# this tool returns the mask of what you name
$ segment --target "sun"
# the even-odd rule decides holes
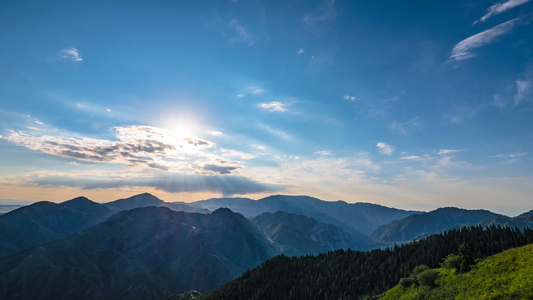
[[[167,126],[168,129],[174,137],[179,139],[190,138],[195,137],[197,133],[198,129],[198,125],[193,121],[189,119],[181,119],[179,120],[173,120],[169,122],[169,126]]]

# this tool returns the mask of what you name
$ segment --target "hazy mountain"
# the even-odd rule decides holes
[[[9,212],[14,210],[23,206],[24,205],[0,205],[0,215],[2,215]]]
[[[380,226],[406,217],[414,213],[421,213],[414,211],[408,211],[367,203],[356,203],[350,204],[343,201],[323,201],[316,198],[305,196],[292,196],[276,195],[257,200],[253,200],[244,198],[217,198],[190,203],[194,206],[211,209],[222,207],[227,207],[234,211],[241,213],[247,217],[253,217],[266,212],[284,211],[289,213],[308,216],[322,223],[337,225],[348,231],[357,238],[362,240],[364,237],[369,235]]]
[[[223,208],[210,214],[176,212],[164,207],[147,207],[123,211],[113,216],[105,222],[61,240],[23,251],[8,257],[0,258],[0,292],[0,299],[164,299],[170,295],[194,289],[201,291],[211,290],[271,257],[277,253],[255,225],[241,215]]]
[[[533,216],[533,210],[529,210],[531,211],[525,212],[517,216],[516,218],[526,217],[530,217]]]
[[[22,207],[0,216],[0,256],[5,256],[30,247],[35,246],[64,238],[72,234],[104,221],[111,213],[107,208],[84,197],[79,197],[59,204],[43,201]]]
[[[431,234],[438,233],[455,227],[469,225],[475,225],[479,224],[485,220],[506,217],[486,210],[469,210],[451,207],[437,209],[426,213],[412,215],[405,218],[380,227],[371,236],[371,240],[377,244],[391,244],[409,241],[427,236]]]
[[[173,210],[178,211],[192,212],[207,213],[211,212],[211,210],[199,208],[180,202],[166,202],[148,193],[143,193],[128,198],[116,200],[111,202],[103,203],[104,206],[113,211],[119,211],[132,209],[137,208],[154,206],[157,207],[167,207]]]
[[[522,215],[512,218],[508,217],[504,217],[493,219],[483,221],[480,225],[485,226],[489,226],[493,225],[498,226],[506,226],[512,228],[518,228],[519,230],[523,230],[527,228],[533,229],[533,215],[522,214]]]
[[[279,211],[274,213],[264,213],[250,220],[261,228],[269,239],[281,246],[282,253],[289,255],[317,254],[340,249],[361,249],[353,236],[337,226],[318,222],[312,218]]]

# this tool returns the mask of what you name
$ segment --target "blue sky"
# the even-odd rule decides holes
[[[3,1],[0,16],[0,189],[3,199],[63,201],[83,194],[96,201],[107,201],[148,191],[167,201],[189,201],[222,196],[242,196],[256,198],[272,194],[304,194],[327,200],[376,203],[394,207],[427,210],[443,206],[491,209],[511,216],[533,208],[533,0],[495,1],[238,1]]]

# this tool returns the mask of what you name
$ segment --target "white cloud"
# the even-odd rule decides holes
[[[506,162],[509,163],[515,163],[525,156],[529,155],[529,153],[525,152],[517,152],[519,153],[502,154],[489,156],[492,158],[499,158],[506,159]]]
[[[106,108],[107,113],[108,112],[112,112],[112,110],[108,108]]]
[[[410,156],[405,156],[401,157],[401,159],[408,160],[416,160],[421,159],[421,157],[416,155],[412,155]]]
[[[333,155],[330,151],[326,150],[321,150],[323,151],[317,151],[313,153],[319,155],[328,156]]]
[[[303,49],[299,49],[297,52],[298,55],[300,55],[304,53],[305,51]]]
[[[218,131],[207,131],[207,133],[213,136],[222,136],[223,134],[222,132]]]
[[[80,54],[79,53],[78,49],[71,47],[73,48],[68,48],[63,50],[61,56],[64,59],[70,60],[76,62],[80,62],[83,60]]]
[[[257,157],[251,154],[250,154],[235,150],[227,149],[222,149],[220,150],[224,157],[234,158],[238,158],[246,160],[250,160],[255,158]]]
[[[285,112],[287,111],[286,104],[276,101],[272,101],[274,102],[267,103],[263,103],[259,104],[260,107],[267,110],[271,112]]]
[[[260,124],[259,126],[266,130],[268,132],[272,134],[283,138],[286,140],[290,140],[291,138],[288,134],[280,130],[276,129],[264,124]]]
[[[450,149],[441,149],[436,153],[439,155],[445,155],[459,152],[462,150]]]
[[[383,155],[389,155],[390,157],[395,150],[396,149],[392,146],[382,142],[378,142],[376,145],[377,149],[378,147],[378,152]]]
[[[236,38],[231,39],[232,42],[245,42],[250,46],[254,45],[255,41],[253,35],[243,26],[235,19],[234,19],[229,23],[229,27],[235,31],[238,35],[238,37]]]
[[[229,161],[226,157],[239,157],[250,160],[252,156],[241,152],[230,150],[217,150],[215,143],[193,136],[178,136],[167,130],[149,126],[113,127],[117,139],[111,140],[77,137],[73,137],[42,135],[36,135],[31,133],[10,131],[3,139],[36,151],[67,158],[97,163],[107,163],[162,170],[187,174],[199,174],[212,173],[219,170],[225,174],[230,171],[233,175],[243,168],[237,162]]]
[[[244,96],[243,94],[240,94],[236,95],[236,97],[240,98]]]
[[[450,58],[457,61],[466,59],[476,56],[471,51],[475,49],[495,41],[499,37],[509,32],[516,24],[521,18],[515,18],[515,19],[505,22],[494,27],[472,36],[456,44],[453,49]]]
[[[517,80],[516,83],[517,92],[514,98],[514,101],[515,105],[519,105],[522,102],[527,101],[527,96],[529,96],[531,90],[532,84],[532,82],[527,80]]]
[[[531,0],[509,0],[507,1],[498,3],[491,6],[487,9],[487,13],[482,17],[478,20],[474,22],[474,25],[479,22],[483,22],[485,21],[492,16],[499,14],[515,7],[526,3],[530,1]]]
[[[345,100],[354,102],[354,101],[358,99],[354,96],[346,94],[347,95],[344,95],[343,99]]]
[[[251,92],[255,94],[263,93],[264,91],[264,89],[260,88],[253,88]]]
[[[43,125],[44,123],[40,121],[34,121],[36,124]]]
[[[522,153],[513,153],[509,154],[510,159],[511,158],[515,158],[522,157],[527,155],[529,154],[524,152]]]

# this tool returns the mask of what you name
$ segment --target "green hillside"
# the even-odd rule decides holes
[[[398,285],[385,293],[380,299],[494,299],[533,299],[533,249],[533,245],[529,245],[503,252],[487,258],[473,266],[472,271],[462,274],[456,274],[455,269],[437,269],[438,277],[436,281],[437,286],[433,288],[426,286],[418,286],[412,285],[406,288],[401,285]]]

